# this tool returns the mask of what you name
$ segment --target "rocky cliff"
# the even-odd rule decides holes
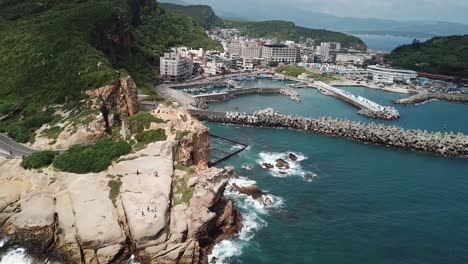
[[[6,235],[10,246],[19,245],[26,247],[31,254],[38,257],[47,257],[60,263],[118,263],[133,255],[142,263],[206,263],[208,253],[216,242],[230,237],[241,229],[242,217],[231,201],[223,196],[224,190],[233,173],[232,168],[219,169],[207,167],[209,148],[209,134],[206,128],[183,111],[174,106],[161,106],[153,114],[166,121],[160,124],[152,124],[150,129],[162,126],[169,136],[166,141],[153,143],[141,150],[122,157],[116,161],[104,172],[85,175],[60,172],[50,168],[29,171],[21,168],[18,160],[0,159],[0,234]],[[190,168],[181,164],[197,165]],[[179,128],[189,132],[181,134]]]

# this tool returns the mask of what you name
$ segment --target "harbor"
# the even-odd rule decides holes
[[[399,119],[400,115],[396,108],[389,106],[383,106],[364,97],[360,96],[356,96],[345,90],[330,85],[320,81],[314,82],[307,82],[298,80],[294,78],[282,76],[280,77],[273,77],[273,75],[264,75],[260,77],[253,75],[238,76],[244,79],[227,78],[192,82],[176,85],[161,85],[156,90],[162,90],[162,94],[170,94],[169,97],[174,99],[181,104],[187,106],[204,109],[208,108],[210,102],[229,100],[237,96],[253,94],[280,94],[288,96],[296,103],[300,103],[303,101],[294,89],[300,89],[315,88],[327,95],[331,96],[348,103],[358,108],[358,114],[374,119],[393,120]],[[289,84],[277,87],[245,87],[242,83],[247,77],[250,80],[265,79],[269,79],[273,81],[289,81]]]
[[[232,124],[244,126],[264,127],[287,128],[345,138],[362,142],[386,146],[408,150],[425,152],[448,157],[462,157],[464,158],[468,156],[468,136],[460,133],[429,132],[418,129],[405,129],[394,126],[388,126],[372,123],[368,124],[324,117],[316,119],[289,115],[282,115],[272,109],[266,109],[250,114],[239,112],[216,112],[197,110],[190,110],[190,113],[198,118],[199,120],[226,124]]]

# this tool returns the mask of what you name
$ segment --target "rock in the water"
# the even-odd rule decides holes
[[[263,205],[269,204],[273,202],[271,197],[266,194],[256,186],[239,186],[235,183],[231,186],[239,192],[246,195],[250,196],[254,199],[259,203]]]
[[[277,159],[276,162],[276,167],[280,169],[289,169],[290,167],[288,162],[287,162],[283,159]]]
[[[273,169],[274,167],[275,166],[269,163],[263,163],[262,166],[267,169]]]
[[[288,158],[292,161],[297,161],[298,159],[298,157],[293,153],[289,153]]]

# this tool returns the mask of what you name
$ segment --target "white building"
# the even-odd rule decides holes
[[[345,65],[349,64],[356,65],[362,65],[367,59],[371,59],[372,57],[371,55],[364,53],[337,53],[336,56],[336,60],[335,60],[337,65]]]
[[[330,55],[331,43],[329,42],[322,42],[320,46],[318,47],[317,48],[317,52],[321,57],[322,64],[324,62],[328,62],[330,59]]]
[[[368,72],[371,76],[374,82],[378,82],[383,83],[392,84],[396,81],[409,82],[412,80],[417,78],[417,72],[410,70],[391,68],[391,67],[376,65],[369,65],[367,68]]]
[[[160,58],[160,75],[163,80],[169,82],[178,82],[183,81],[188,79],[192,76],[193,70],[193,62],[191,58],[187,56],[184,56],[180,53],[174,52],[169,53],[165,53],[164,56]]]
[[[246,46],[242,47],[241,52],[241,58],[246,59],[258,59],[262,57],[262,47],[261,47],[254,45],[248,45],[250,46]]]
[[[233,39],[235,40],[231,40],[231,41],[227,46],[227,52],[231,55],[238,55],[240,56],[242,52],[242,42],[241,40]]]
[[[263,48],[262,53],[262,57],[266,59],[266,61],[270,62],[272,61],[280,63],[293,64],[294,64],[300,61],[300,50],[296,47],[288,47],[285,45],[264,45]]]

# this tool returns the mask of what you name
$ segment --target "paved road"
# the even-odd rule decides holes
[[[20,144],[11,139],[5,135],[1,134],[0,135],[0,155],[5,156],[11,156],[11,152],[14,156],[19,158],[23,156],[28,156],[37,150],[35,150],[30,148],[22,144]]]

